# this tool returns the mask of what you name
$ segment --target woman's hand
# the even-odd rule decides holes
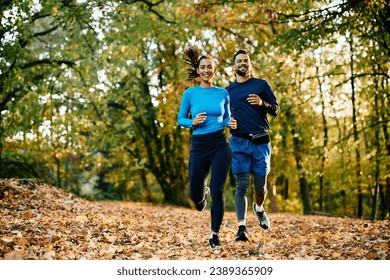
[[[207,117],[206,114],[206,112],[202,112],[198,114],[197,114],[193,120],[192,123],[193,126],[196,126],[204,122]]]
[[[228,127],[231,129],[237,129],[237,122],[232,116],[228,124]]]

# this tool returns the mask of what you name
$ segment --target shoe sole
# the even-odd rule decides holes
[[[235,241],[244,241],[245,242],[250,240],[247,238],[244,239],[240,238],[236,238]]]
[[[217,247],[221,247],[220,243],[219,245],[215,244],[214,243],[214,247],[211,243],[211,238],[209,241],[209,247],[212,251],[213,250],[217,249]]]
[[[219,248],[222,246],[218,245],[217,245],[213,247],[210,245],[209,246],[210,250],[214,250]]]
[[[260,225],[260,227],[264,229],[265,230],[269,229],[271,227],[267,226],[269,227]]]

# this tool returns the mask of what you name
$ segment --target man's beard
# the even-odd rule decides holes
[[[245,77],[249,75],[249,68],[245,68],[245,69],[246,70],[242,71],[237,68],[235,70],[236,74],[240,76]]]

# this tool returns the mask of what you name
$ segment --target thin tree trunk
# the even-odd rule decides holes
[[[147,178],[147,175],[144,169],[142,170],[141,171],[141,180],[146,193],[146,200],[147,202],[151,202],[152,200],[150,189]]]
[[[352,37],[349,42],[351,54],[350,52],[350,62],[351,82],[351,86],[352,118],[353,128],[356,162],[356,180],[358,195],[357,216],[361,218],[363,215],[363,198],[361,177],[362,173],[361,166],[361,160],[358,130],[357,125],[357,109],[356,98],[355,85],[354,68],[353,45]]]
[[[321,110],[323,129],[323,142],[322,151],[320,155],[320,163],[319,188],[319,211],[322,212],[324,211],[324,174],[326,158],[328,139],[328,133],[327,120],[325,114],[325,104],[324,100],[322,87],[322,83],[319,77],[319,68],[320,67],[316,66],[316,72],[317,80],[319,85],[319,89],[321,102]]]
[[[289,182],[288,177],[286,174],[286,172],[282,172],[280,176],[277,179],[277,183],[275,184],[283,186],[282,187],[282,196],[284,200],[287,200],[289,197]],[[286,137],[284,136],[282,138],[281,145],[283,150],[287,150],[287,148]],[[283,166],[287,166],[287,157],[285,156],[280,157],[280,159],[282,162]],[[283,135],[285,134],[283,130],[282,135]]]
[[[274,183],[269,183],[271,184],[267,184],[267,195],[269,198],[271,211],[274,213],[275,213],[279,212],[277,204],[276,193],[276,184]]]
[[[57,185],[60,189],[62,187],[61,176],[61,162],[56,155],[56,153],[54,153],[54,158],[56,165],[56,179]]]
[[[388,91],[385,89],[389,87],[389,86],[386,79],[382,79],[381,87],[384,93],[386,93],[381,99],[381,119],[383,120],[387,119],[386,111],[386,107],[387,109],[389,105],[389,99],[390,95]],[[385,210],[383,214],[382,212],[383,219],[387,215],[390,220],[390,177],[386,175],[385,184],[385,192],[386,192],[385,196],[386,198],[382,201],[385,205]],[[390,136],[388,130],[387,123],[383,122],[382,128],[386,146],[387,156],[390,156]],[[387,161],[385,170],[390,170],[390,163]]]
[[[379,126],[375,126],[374,129],[375,129],[374,146],[376,151],[375,160],[375,165],[374,186],[374,193],[372,199],[372,205],[371,218],[374,219],[376,218],[377,209],[378,193],[379,186],[380,182],[380,154],[381,148],[380,150],[379,131]],[[379,116],[378,99],[378,95],[375,95],[374,102],[375,107],[374,110],[376,112],[375,115],[376,116]],[[378,121],[377,117],[376,117],[374,122]]]

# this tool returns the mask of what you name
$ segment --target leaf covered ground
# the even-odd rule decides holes
[[[0,259],[57,260],[146,260],[150,259],[171,260],[236,259],[251,260],[255,259],[280,260],[306,259],[319,260],[390,260],[390,221],[371,221],[358,219],[317,216],[309,216],[281,213],[268,213],[273,227],[267,231],[261,230],[255,221],[253,212],[248,212],[248,226],[250,242],[235,242],[236,224],[234,212],[226,212],[220,234],[222,246],[219,250],[210,251],[208,245],[210,218],[209,209],[202,212],[186,208],[124,202],[94,202],[88,201],[49,185],[32,180],[0,180]]]

